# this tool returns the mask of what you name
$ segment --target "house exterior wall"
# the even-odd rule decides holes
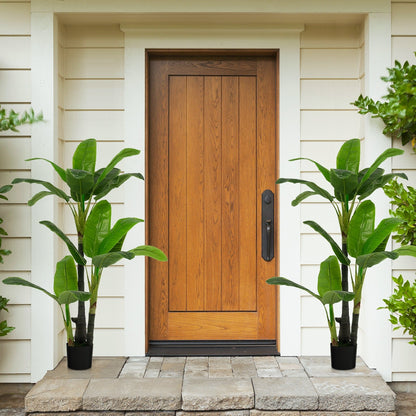
[[[189,45],[184,47],[257,47],[262,44],[269,48],[278,47],[280,40],[261,40],[268,36],[257,31],[247,44],[244,40],[246,29],[215,42],[201,32],[198,39],[188,39],[186,32],[163,35],[157,30],[150,34],[132,34],[133,29],[120,28],[119,24],[72,24],[55,20],[57,51],[57,101],[54,105],[58,127],[55,136],[57,159],[66,166],[70,165],[73,151],[81,140],[91,137],[98,139],[97,166],[104,166],[121,147],[137,147],[144,151],[144,106],[137,97],[144,99],[144,71],[137,76],[133,70],[144,68],[144,48],[174,45]],[[344,140],[366,135],[366,124],[349,103],[365,90],[365,24],[349,23],[347,18],[343,23],[307,23],[299,36],[296,53],[288,58],[298,63],[299,83],[293,91],[282,85],[281,118],[288,119],[283,100],[299,106],[297,117],[301,121],[291,130],[281,123],[281,149],[280,176],[297,177],[322,182],[314,165],[307,162],[286,162],[291,157],[309,157],[327,166],[334,166],[336,152]],[[98,302],[94,352],[96,356],[138,355],[144,352],[145,326],[144,309],[144,261],[136,260],[123,265],[111,267],[104,273]],[[283,259],[281,263],[281,274],[314,288],[320,261],[332,253],[320,237],[300,221],[313,219],[328,228],[335,239],[339,239],[337,222],[329,204],[312,198],[296,209],[290,206],[290,201],[297,193],[294,185],[282,185],[281,190],[281,242],[295,229],[294,246],[281,245],[281,259],[300,258],[295,265]],[[0,57],[0,103],[19,110],[31,105],[31,90],[34,86],[30,73],[31,25],[31,2],[0,1],[0,50],[4,51]],[[12,300],[7,320],[18,329],[0,341],[0,382],[25,382],[38,380],[43,369],[36,369],[30,357],[40,353],[41,344],[36,338],[33,322],[39,318],[38,301],[28,289],[1,285],[0,293]],[[284,355],[329,355],[329,336],[322,308],[311,297],[289,288],[281,288],[281,344]],[[14,252],[0,267],[0,279],[12,275],[31,278],[31,270],[40,271],[31,261],[31,240],[43,241],[35,227],[39,213],[25,205],[30,196],[30,186],[18,185],[9,195],[10,201],[0,204],[0,212],[10,236],[3,241]],[[30,128],[24,127],[19,134],[0,135],[0,184],[7,183],[16,176],[29,175],[36,165],[23,162],[26,157],[44,156],[42,147],[33,147]],[[416,16],[416,2],[392,2],[392,58],[409,59],[416,48],[416,33],[411,16]],[[395,332],[391,334],[392,352],[392,369],[382,374],[394,380],[416,380],[415,348],[407,343],[408,339]],[[109,198],[113,208],[113,221],[122,216],[144,216],[144,187],[131,180],[124,189],[114,191]],[[56,213],[56,221],[75,242],[76,236],[70,212],[61,204],[48,206]],[[52,338],[55,345],[53,363],[63,357],[65,334],[58,315],[54,317]],[[375,12],[386,12],[385,2],[361,2],[347,2],[350,13],[360,7],[364,13],[373,7]],[[412,155],[393,161],[393,170],[406,170],[412,180],[416,179]],[[413,260],[407,259],[394,263],[394,273],[403,273],[411,279],[416,268]],[[96,1],[86,2],[59,2],[59,12],[98,6]],[[32,22],[47,15],[42,2],[32,1]],[[124,166],[127,171],[144,171],[144,153],[137,163],[128,160]],[[144,228],[134,232],[127,244],[144,243]],[[125,0],[117,3],[102,1],[102,11],[116,7],[127,8]],[[370,161],[378,152],[363,140],[363,147]],[[368,324],[363,318],[363,329],[360,334],[363,355]],[[281,2],[282,10],[293,13],[294,1]],[[56,254],[56,261],[66,254],[66,247],[59,245]],[[312,1],[304,11],[313,12]],[[209,3],[220,10],[222,6],[217,2]],[[237,3],[229,9],[241,11]],[[41,66],[32,55],[36,69]],[[183,2],[178,2],[177,7],[180,12]],[[41,25],[37,24],[36,37]]]
[[[22,111],[31,107],[31,41],[30,2],[10,2],[0,1],[0,102],[3,108]],[[17,328],[7,336],[0,338],[0,382],[29,382],[31,369],[31,323],[31,292],[25,288],[1,285],[0,294],[10,299],[8,314],[1,315],[0,320],[7,319],[9,325]],[[3,247],[11,250],[12,254],[4,258],[4,264],[0,264],[0,280],[9,276],[19,276],[27,279],[31,279],[31,211],[26,203],[31,194],[29,188],[17,186],[7,194],[9,201],[1,201],[0,216],[4,221],[3,226],[9,234],[3,240]],[[14,177],[30,177],[30,164],[23,160],[31,156],[31,126],[23,126],[18,133],[8,132],[0,132],[0,181],[2,185],[9,183]]]
[[[414,52],[416,49],[416,28],[414,24],[414,16],[416,16],[416,1],[400,2],[393,1],[392,6],[392,65],[394,65],[394,61],[398,60],[403,63],[406,59],[412,64],[416,63]],[[403,335],[401,330],[392,331],[392,381],[416,381],[416,350],[415,346],[408,343],[411,338],[407,335]],[[410,145],[406,145],[406,154],[393,160],[393,171],[403,171],[408,175],[409,179],[408,184],[414,187],[416,180],[416,154],[411,150]],[[401,274],[410,281],[414,281],[416,269],[416,262],[414,258],[410,257],[401,257],[393,263],[393,276],[397,276]],[[401,143],[394,143],[393,146],[401,148]]]

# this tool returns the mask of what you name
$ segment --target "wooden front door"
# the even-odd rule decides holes
[[[276,105],[277,101],[276,54],[244,56],[215,56],[161,55],[149,54],[148,71],[148,216],[148,242],[164,250],[168,257],[168,263],[149,261],[148,273],[149,295],[148,321],[150,341],[176,340],[276,340],[277,296],[275,287],[266,284],[264,280],[277,274],[277,259],[267,262],[261,256],[261,193],[267,189],[274,191],[277,171]],[[275,256],[277,252],[276,229],[275,225]]]

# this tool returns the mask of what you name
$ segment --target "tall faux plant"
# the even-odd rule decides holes
[[[135,218],[121,218],[111,229],[111,206],[106,200],[99,201],[112,190],[119,187],[131,177],[143,179],[141,173],[121,173],[120,169],[114,167],[124,158],[138,155],[140,151],[136,149],[126,148],[120,151],[110,162],[106,167],[96,170],[96,139],[87,139],[79,144],[72,157],[72,168],[64,169],[53,162],[42,158],[33,158],[28,160],[43,160],[49,163],[67,186],[69,191],[61,189],[50,183],[39,179],[23,178],[16,178],[12,184],[24,182],[43,186],[46,190],[40,191],[27,202],[31,206],[46,196],[54,195],[65,201],[73,216],[78,238],[77,248],[62,231],[55,224],[46,220],[40,222],[55,233],[64,241],[77,264],[78,276],[78,291],[85,292],[84,274],[87,262],[85,254],[91,258],[95,268],[87,277],[89,293],[91,293],[88,328],[88,332],[85,314],[85,305],[82,300],[78,302],[78,317],[72,319],[76,325],[75,337],[74,341],[76,345],[88,344],[92,345],[98,289],[103,268],[115,263],[123,258],[131,259],[137,255],[144,255],[161,260],[166,260],[165,255],[159,250],[150,246],[140,246],[127,251],[122,251],[122,246],[127,233],[136,224],[142,220]],[[106,207],[104,216],[96,214],[102,207]]]
[[[321,235],[330,245],[336,257],[342,265],[342,292],[346,293],[349,289],[349,271],[352,278],[352,290],[355,294],[352,321],[350,320],[348,299],[342,300],[342,316],[336,319],[340,325],[337,343],[345,345],[356,344],[361,300],[361,293],[367,269],[379,263],[387,258],[395,259],[399,253],[385,251],[387,241],[391,233],[401,220],[393,218],[384,219],[375,228],[375,208],[373,203],[365,200],[376,190],[382,187],[394,177],[407,178],[404,173],[394,173],[384,174],[384,170],[379,167],[386,159],[404,153],[399,149],[388,149],[381,154],[369,168],[359,170],[360,160],[360,139],[353,139],[344,143],[338,153],[336,161],[336,168],[328,169],[317,162],[307,158],[298,158],[293,160],[305,159],[315,164],[322,176],[332,188],[330,192],[313,182],[301,179],[285,178],[279,178],[276,184],[291,183],[304,185],[310,189],[300,193],[292,202],[293,207],[311,196],[319,196],[330,203],[336,214],[341,234],[341,246],[336,242],[322,226],[313,221],[304,222]],[[357,264],[351,271],[351,257],[355,258]],[[270,279],[269,283],[292,285]]]

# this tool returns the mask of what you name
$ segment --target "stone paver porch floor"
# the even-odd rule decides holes
[[[152,415],[169,416],[350,416],[358,415],[379,416],[394,415],[394,394],[377,372],[368,368],[359,357],[356,369],[347,371],[331,370],[329,357],[265,357],[168,357],[94,358],[92,369],[84,371],[67,370],[65,359],[29,392],[25,399],[26,413],[39,416],[68,415],[92,416],[104,414],[114,416]]]

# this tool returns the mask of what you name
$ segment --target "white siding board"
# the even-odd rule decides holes
[[[6,170],[21,170],[30,169],[30,162],[25,162],[25,160],[31,157],[30,138],[0,138],[0,149],[3,149],[0,153],[0,163],[1,169]]]
[[[31,216],[30,207],[27,205],[4,204],[0,206],[0,217],[5,221],[1,226],[7,231],[9,237],[31,237],[31,222],[30,224]]]
[[[325,140],[329,141],[334,140],[347,140],[355,137],[359,137],[361,132],[361,121],[362,117],[355,111],[333,111],[329,110],[325,111],[313,111],[303,110],[301,113],[301,138],[303,141],[310,140]]]
[[[326,258],[333,253],[329,244],[318,234],[302,234],[301,237],[301,264],[310,265],[314,265],[319,264]],[[336,235],[330,235],[338,242],[340,238]]]
[[[65,47],[103,47],[107,48],[112,47],[124,47],[124,33],[120,31],[119,25],[112,25],[110,26],[66,26],[64,43]]]
[[[5,36],[0,38],[0,51],[7,51],[6,55],[3,52],[0,56],[0,69],[30,69],[30,37],[21,37]]]
[[[97,328],[94,335],[94,356],[123,356],[125,348],[124,331],[123,329],[103,329]]]
[[[301,355],[318,355],[316,356],[329,355],[330,353],[330,334],[328,328],[301,328],[301,337],[302,341],[301,348]]]
[[[416,153],[411,151],[411,149],[407,145],[405,149],[406,150],[404,154],[402,155],[396,156],[392,158],[392,168],[396,171],[402,171],[406,169],[415,169],[416,167]],[[394,147],[397,147],[403,149],[403,147],[397,143],[395,143]]]
[[[12,340],[8,341],[4,340],[5,341],[0,342],[0,374],[8,373],[15,374],[23,373],[24,374],[30,373],[30,341],[20,341]]]
[[[118,265],[107,267],[103,274],[100,283],[99,295],[101,299],[105,297],[123,297],[125,293],[125,274],[124,266]],[[100,308],[103,306],[100,299]]]
[[[14,70],[5,70],[0,72],[0,82],[1,86],[0,93],[0,103],[26,103],[31,101],[31,90],[30,71],[26,70],[12,71]]]
[[[7,319],[8,326],[15,327],[15,329],[7,335],[7,340],[30,340],[31,332],[30,319],[27,318],[30,317],[30,305],[10,305],[9,303],[8,307],[9,313],[3,317]]]
[[[347,79],[354,78],[359,78],[360,49],[356,48],[357,49],[305,49],[301,50],[301,78],[328,79],[338,79],[343,78]]]
[[[64,89],[65,99],[65,109],[70,109],[97,110],[101,109],[106,110],[120,110],[124,108],[124,97],[123,80],[66,80]]]
[[[414,3],[398,3],[392,4],[391,13],[391,28],[392,36],[403,35],[403,36],[416,35],[416,27],[415,23],[416,9],[416,2]]]
[[[0,374],[0,383],[29,383],[31,382],[31,378],[30,374],[26,374],[22,373],[23,374]]]
[[[394,61],[397,60],[402,63],[408,60],[410,64],[416,64],[416,58],[414,52],[416,49],[416,36],[412,37],[392,37],[392,65],[394,65]]]
[[[350,103],[358,97],[360,92],[360,84],[358,80],[301,80],[301,109],[312,109],[321,110],[325,109],[332,110],[336,109],[343,110],[353,109]]]
[[[301,143],[301,153],[303,157],[307,157],[315,161],[328,168],[328,169],[336,167],[336,156],[343,142],[328,141],[322,142],[318,142],[306,141]],[[301,160],[301,172],[319,172],[315,165],[311,162],[306,160]]]
[[[335,233],[335,234],[339,232],[339,226],[336,214],[331,204],[329,203],[301,203],[301,221],[302,219],[301,232],[304,233],[311,233],[313,230],[307,225],[302,223],[304,221],[311,220],[315,221],[323,227],[327,231],[332,234]]]
[[[88,48],[84,49],[74,48],[64,50],[65,56],[65,78],[124,78],[124,48]]]
[[[30,248],[31,240],[28,238],[11,238],[5,237],[2,242],[2,248],[7,248],[13,252],[8,256],[6,261],[2,265],[0,262],[0,271],[31,271],[31,253]]]
[[[305,31],[301,33],[301,48],[352,48],[359,47],[361,43],[360,35],[361,33],[361,29],[360,25],[319,25],[309,24],[305,26]]]
[[[110,328],[115,329],[124,327],[124,298],[114,298],[99,298],[97,301],[97,309],[95,325],[96,329],[103,328]]]
[[[18,184],[13,186],[13,189],[6,194],[8,201],[2,200],[2,204],[26,204],[30,197],[30,185],[26,184]],[[0,184],[10,184],[14,178],[18,177],[23,178],[30,177],[30,172],[20,171],[21,172],[0,171]]]
[[[302,327],[310,327],[314,328],[319,327],[326,327],[327,323],[324,310],[321,303],[316,299],[314,297],[305,295],[304,297],[302,294],[301,301],[301,307]],[[316,292],[316,287],[312,287],[312,291]]]
[[[30,3],[0,3],[0,35],[30,35],[30,17],[31,7]]]
[[[404,339],[393,339],[393,346],[392,369],[393,372],[416,372],[416,347],[408,343],[408,340]]]
[[[89,138],[95,138],[101,141],[109,140],[112,141],[122,141],[124,138],[124,111],[65,111],[63,117],[63,127],[64,125],[63,138],[67,141],[80,141]]]

